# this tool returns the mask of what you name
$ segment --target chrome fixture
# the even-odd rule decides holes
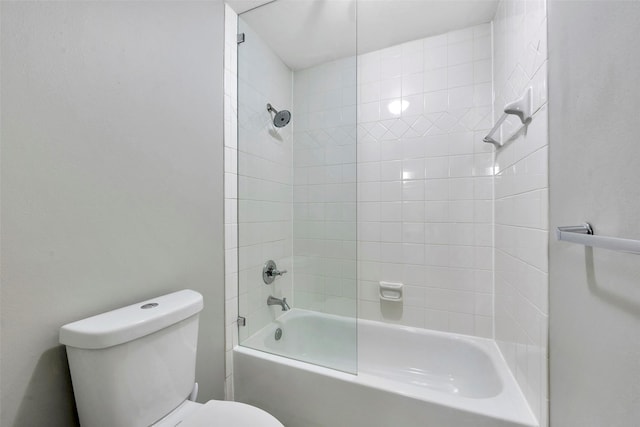
[[[276,341],[278,341],[282,338],[282,334],[283,332],[281,328],[277,328],[275,332],[275,336],[274,337]]]
[[[574,226],[561,226],[557,227],[557,233],[573,233],[593,235],[594,233],[593,229],[589,223],[585,223],[580,225]],[[560,234],[558,234],[558,238],[560,238]]]
[[[282,309],[282,311],[286,311],[290,309],[290,307],[286,301],[286,298],[281,298],[283,299],[276,298],[270,295],[267,300],[267,305],[269,306],[276,305],[280,305]]]
[[[274,281],[277,276],[281,276],[287,272],[287,270],[278,270],[276,263],[272,260],[268,260],[263,267],[262,274],[263,280],[265,284],[270,284]]]
[[[588,222],[583,224],[575,226],[565,226],[557,227],[556,232],[557,240],[562,241],[580,244],[587,246],[612,250],[636,254],[640,254],[640,240],[627,239],[623,238],[595,235],[593,228]]]
[[[286,110],[277,111],[269,102],[267,105],[267,111],[275,114],[273,121],[274,126],[279,128],[283,127],[287,125],[291,119],[291,115],[290,111]]]

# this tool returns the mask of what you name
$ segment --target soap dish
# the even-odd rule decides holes
[[[399,283],[380,281],[379,284],[379,296],[381,300],[386,301],[401,302],[403,299],[403,284]]]

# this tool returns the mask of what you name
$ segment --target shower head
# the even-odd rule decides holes
[[[273,121],[274,126],[279,128],[283,127],[287,125],[291,119],[291,115],[290,111],[286,110],[277,111],[269,102],[267,105],[267,111],[272,112],[275,114]]]

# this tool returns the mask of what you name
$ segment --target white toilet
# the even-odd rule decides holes
[[[195,372],[199,314],[203,307],[203,296],[193,290],[183,290],[65,325],[60,330],[60,343],[66,346],[80,424],[84,427],[106,426],[111,427],[185,427],[284,427],[274,417],[262,410],[242,403],[212,400],[204,404],[196,403],[197,387]]]

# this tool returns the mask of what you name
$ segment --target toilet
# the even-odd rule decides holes
[[[84,427],[176,427],[284,427],[278,420],[263,410],[243,403],[212,400],[204,404],[196,403],[198,386],[195,380],[195,370],[199,317],[203,304],[203,295],[191,290],[182,290],[64,325],[60,328],[59,340],[66,348],[80,424]]]

